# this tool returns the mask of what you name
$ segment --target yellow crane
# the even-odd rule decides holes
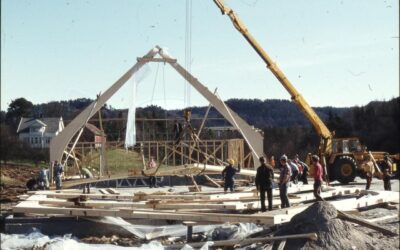
[[[252,35],[244,24],[233,10],[224,4],[224,0],[213,0],[221,11],[223,15],[228,15],[236,29],[240,32],[266,64],[268,69],[270,70],[289,93],[293,101],[305,115],[314,127],[321,139],[318,152],[322,161],[326,175],[331,180],[336,179],[342,183],[346,183],[353,181],[363,161],[371,154],[373,159],[378,163],[383,161],[386,152],[367,152],[366,147],[361,145],[359,139],[354,137],[350,138],[333,138],[335,134],[331,132],[312,108],[303,97],[296,89],[285,75]]]

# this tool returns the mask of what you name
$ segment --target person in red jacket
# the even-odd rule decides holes
[[[317,200],[322,200],[321,195],[320,197],[322,183],[323,179],[323,170],[321,165],[319,162],[319,158],[317,155],[313,155],[311,159],[312,159],[312,163],[314,168],[314,195]]]

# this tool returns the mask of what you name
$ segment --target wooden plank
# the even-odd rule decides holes
[[[47,197],[54,198],[61,198],[66,199],[83,197],[86,198],[106,199],[123,200],[132,200],[134,196],[132,195],[128,195],[108,194],[96,194],[92,193],[88,194],[78,194],[58,193],[60,194],[55,193],[53,194],[47,194]]]
[[[171,217],[163,216],[166,214],[159,211],[155,214],[151,214],[147,217],[141,214],[129,215],[127,211],[136,212],[132,210],[118,209],[110,209],[109,213],[102,210],[94,209],[73,210],[70,212],[69,208],[64,208],[61,212],[61,214],[66,214],[90,216],[115,216],[111,214],[116,214],[116,216],[125,216],[129,218],[135,218],[168,219],[178,219],[183,218],[186,220],[224,222],[222,220],[239,222],[242,221],[263,221],[270,225],[283,223],[288,221],[296,214],[306,209],[309,205],[304,205],[302,206],[294,207],[253,215],[251,217],[243,218],[225,214],[220,218],[222,214],[208,213],[186,213],[182,216],[182,212],[169,214]],[[103,201],[88,201],[81,204],[94,205],[103,205],[112,207],[121,206],[127,206],[136,205],[135,209],[144,208],[144,207],[156,209],[203,209],[224,209],[234,208],[240,206],[240,203],[235,204],[209,204],[205,206],[207,204],[165,204],[161,203],[153,205],[138,205],[141,203],[120,203],[113,201],[109,202]],[[365,197],[358,199],[345,199],[341,201],[332,201],[331,204],[342,209],[344,204],[346,205],[345,209],[352,208],[357,208],[362,206],[371,205],[381,202],[388,202],[383,198],[388,196],[388,191],[386,191],[374,196],[363,199]],[[32,206],[32,203],[21,202],[21,203],[16,206],[15,212],[36,213],[56,213],[61,211],[54,210],[50,210],[55,207],[38,206]],[[392,199],[397,192],[390,192],[394,193]],[[35,204],[40,205],[37,200]],[[67,196],[71,194],[63,194]],[[365,199],[369,199],[367,203]],[[35,202],[33,201],[26,201],[29,202]]]
[[[172,194],[168,193],[162,194],[158,194],[136,193],[132,195],[127,193],[119,194],[99,194],[93,193],[84,195],[81,193],[59,193],[52,191],[42,191],[39,193],[44,194],[48,197],[65,199],[83,197],[93,199],[135,200],[137,201],[142,200],[160,199],[169,202],[194,202],[192,201],[201,202],[218,201],[222,202],[227,201],[246,201],[250,202],[259,200],[253,191],[247,191],[230,193],[216,192],[205,192],[201,192],[189,194]],[[320,194],[323,198],[354,193],[358,192],[359,188],[348,187],[350,188],[340,188],[330,191],[324,191]],[[300,202],[314,199],[313,194],[307,193],[297,194],[296,193],[297,199],[291,198],[290,200],[294,202]],[[274,195],[276,198],[279,194],[279,190],[273,190]],[[297,191],[298,189],[293,190]]]
[[[267,244],[263,246],[263,250],[272,250],[273,248],[273,244],[271,243],[269,244]]]
[[[44,206],[35,201],[24,201],[12,208],[14,213],[41,214],[62,214],[72,216],[86,216],[90,217],[105,216],[110,216],[126,218],[151,219],[174,220],[183,221],[187,220],[196,221],[204,221],[224,223],[227,222],[238,222],[261,223],[268,225],[271,225],[271,219],[267,217],[258,214],[254,215],[230,214],[210,213],[196,213],[184,212],[140,211],[129,209],[111,209],[113,208],[104,209],[68,208],[52,207]]]
[[[107,188],[106,190],[111,194],[121,194],[119,192],[112,188]]]
[[[103,194],[111,194],[105,189],[99,189],[99,192]]]
[[[192,183],[193,183],[195,187],[197,192],[200,192],[201,190],[198,185],[193,176],[194,175],[190,175],[190,177],[192,181]]]
[[[399,215],[395,214],[393,215],[389,215],[381,217],[370,219],[366,219],[366,221],[371,222],[375,222],[387,220],[396,218],[399,219]]]
[[[282,240],[282,242],[281,240],[278,246],[277,250],[283,250],[286,244],[286,240]]]
[[[221,188],[221,185],[214,181],[212,178],[205,174],[206,175],[203,175],[206,179],[212,183],[215,187],[220,188]]]
[[[164,200],[166,199],[170,200],[173,199],[192,200],[196,199],[201,200],[215,200],[226,199],[224,200],[233,199],[237,199],[245,197],[255,197],[255,194],[252,192],[246,192],[242,193],[238,192],[234,192],[232,193],[226,193],[210,195],[194,194],[175,194],[177,195],[171,194],[160,195],[156,194],[144,194],[136,195],[135,193],[135,200],[143,200],[156,199],[160,199]]]
[[[239,239],[231,240],[213,241],[212,247],[227,246],[233,246],[237,245],[244,246],[249,245],[255,243],[260,243],[272,241],[281,240],[285,241],[288,239],[303,239],[314,240],[314,241],[318,239],[318,237],[316,233],[310,233],[308,234],[298,234],[282,236],[263,237],[259,238],[251,238]],[[203,246],[206,242],[197,242],[195,243],[185,243],[187,244],[194,248],[199,248]],[[165,245],[165,247],[170,248],[181,248],[186,244],[176,244],[172,245]]]
[[[386,235],[392,236],[396,236],[399,234],[395,232],[378,225],[372,222],[369,222],[361,218],[359,218],[353,215],[353,216],[347,214],[340,211],[338,211],[338,218],[355,223],[368,228],[378,231]]]

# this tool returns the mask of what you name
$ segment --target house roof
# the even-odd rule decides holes
[[[85,126],[86,128],[94,134],[96,135],[100,135],[100,136],[102,135],[101,130],[94,125],[90,123],[87,123]]]
[[[28,129],[35,124],[38,124],[45,127],[45,131],[44,132],[49,133],[53,133],[58,132],[60,120],[62,123],[62,117],[56,118],[29,118],[21,117],[21,118],[17,131],[17,133],[23,132],[24,130]]]

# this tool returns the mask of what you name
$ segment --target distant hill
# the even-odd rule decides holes
[[[302,153],[315,150],[319,140],[318,136],[310,123],[294,103],[287,100],[232,99],[225,101],[229,107],[237,113],[251,125],[264,130],[265,136],[265,149],[268,154],[293,153]],[[400,97],[387,101],[373,101],[364,106],[342,108],[330,107],[314,107],[317,113],[331,131],[335,131],[338,137],[356,136],[372,150],[381,150],[393,153],[400,152]],[[35,105],[26,100],[22,102],[25,106],[24,111],[24,117],[33,116],[56,117],[61,116],[67,121],[72,119],[94,100],[84,98],[73,100],[46,103]],[[103,124],[110,141],[124,138],[126,124],[123,120],[127,117],[128,109],[115,109],[105,104],[102,110],[102,118],[124,118],[119,121],[114,121]],[[183,110],[166,110],[157,106],[150,106],[142,108],[138,108],[136,112],[138,118],[182,118]],[[2,112],[0,122],[14,121],[8,123],[12,132],[18,121],[18,107],[14,107],[8,113]],[[165,122],[160,121],[150,125],[141,125],[137,127],[153,132],[159,130],[168,130],[171,126]],[[192,117],[203,117],[208,107],[192,107]],[[209,120],[205,126],[214,126],[227,125],[227,122]],[[208,114],[210,118],[222,117],[213,107]]]
[[[258,128],[275,127],[310,126],[310,123],[295,104],[287,100],[264,100],[264,101],[257,99],[229,99],[225,103],[240,116],[250,124]],[[329,114],[341,116],[352,108],[350,108],[320,107],[322,108],[315,108],[315,110],[322,120],[328,120]],[[206,107],[196,107],[191,110],[196,115],[201,116],[205,113]],[[210,112],[209,117],[222,117],[214,108]]]

